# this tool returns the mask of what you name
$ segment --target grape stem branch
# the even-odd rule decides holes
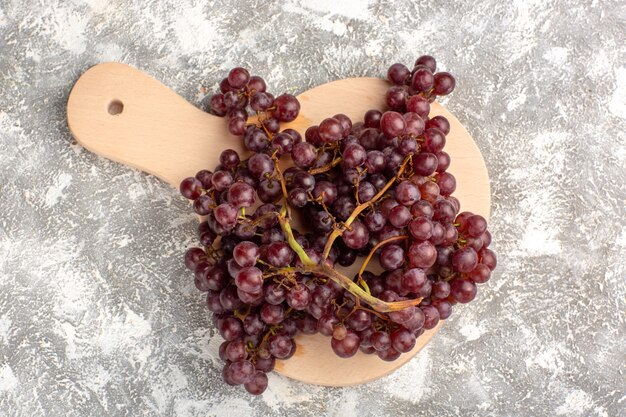
[[[302,267],[290,267],[283,269],[272,271],[272,275],[284,273],[292,273],[297,272],[305,274],[313,274],[327,277],[355,296],[378,312],[383,313],[401,310],[418,304],[423,300],[421,298],[392,302],[386,302],[374,296],[347,277],[329,266],[326,262],[326,257],[318,265],[313,261],[294,237],[288,218],[288,209],[284,204],[278,215],[278,220],[289,245],[296,253],[300,259],[303,265]]]

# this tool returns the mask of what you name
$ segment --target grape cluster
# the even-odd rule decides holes
[[[447,171],[451,158],[443,149],[451,126],[444,116],[429,117],[431,102],[438,96],[451,93],[455,80],[448,72],[437,72],[435,59],[425,55],[417,60],[412,71],[400,63],[389,67],[388,78],[392,85],[385,95],[390,111],[369,110],[362,121],[354,123],[345,115],[339,113],[306,130],[303,138],[296,130],[279,128],[281,123],[296,119],[300,108],[297,98],[286,93],[275,98],[267,92],[265,82],[242,68],[234,68],[220,84],[221,92],[211,97],[210,111],[217,116],[227,116],[230,133],[241,136],[249,154],[245,158],[229,148],[221,153],[219,166],[212,171],[203,170],[181,182],[180,190],[203,220],[197,229],[201,247],[190,248],[185,255],[185,265],[195,273],[195,286],[206,294],[206,301],[223,341],[218,353],[224,362],[223,377],[231,385],[243,384],[251,394],[261,394],[267,386],[267,373],[274,369],[275,361],[288,359],[296,351],[295,335],[320,333],[329,337],[333,352],[346,359],[358,353],[373,354],[386,361],[392,361],[415,346],[416,338],[450,316],[454,304],[471,302],[477,294],[476,284],[486,282],[496,265],[496,255],[488,248],[492,239],[483,216],[460,211],[460,202],[452,195],[456,187],[455,177]],[[344,276],[333,267],[337,264],[348,267],[361,258],[360,272],[353,277]],[[291,215],[295,209],[304,213],[306,233],[292,228]],[[278,161],[291,158],[293,165],[282,172]],[[372,273],[371,260],[377,259],[384,272]]]

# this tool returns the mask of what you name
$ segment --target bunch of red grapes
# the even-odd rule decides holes
[[[456,187],[455,177],[447,171],[451,157],[443,150],[451,125],[442,115],[429,118],[430,104],[436,97],[451,93],[456,80],[447,72],[436,72],[435,58],[422,55],[412,70],[401,64],[393,64],[388,71],[389,88],[385,96],[390,111],[369,110],[362,121],[355,123],[340,113],[306,129],[304,138],[294,129],[280,129],[281,123],[296,120],[301,106],[294,96],[285,94],[275,97],[266,91],[266,83],[243,68],[233,68],[210,100],[211,113],[227,117],[230,132],[241,137],[250,154],[242,155],[231,149],[221,152],[219,165],[213,171],[203,170],[181,182],[181,194],[192,201],[195,212],[204,217],[197,231],[202,246],[189,249],[185,255],[185,265],[195,273],[195,287],[207,294],[206,301],[224,340],[218,352],[224,361],[223,378],[229,385],[243,384],[251,394],[260,394],[267,388],[267,373],[273,370],[276,359],[286,360],[296,352],[295,335],[320,333],[329,337],[333,352],[346,359],[360,351],[390,362],[413,349],[418,336],[450,316],[453,305],[474,300],[478,283],[486,282],[497,263],[484,217],[460,210],[459,201],[452,195]],[[340,274],[333,265],[350,266],[360,258],[360,272],[351,278]],[[303,212],[307,231],[291,227],[292,211]],[[373,273],[370,261],[377,258],[384,272]],[[281,172],[278,161],[291,158],[292,166]]]

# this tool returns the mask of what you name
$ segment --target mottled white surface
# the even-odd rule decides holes
[[[306,416],[625,416],[625,393],[626,171],[626,4],[622,1],[509,1],[435,2],[331,0],[269,2],[265,1],[146,1],[100,0],[44,1],[0,0],[0,415],[5,416]],[[219,341],[202,301],[181,261],[182,251],[194,241],[195,218],[177,192],[154,178],[98,157],[73,144],[65,121],[65,103],[74,80],[91,65],[114,59],[146,70],[193,103],[202,104],[201,86],[212,88],[228,67],[242,63],[267,78],[273,91],[300,92],[326,81],[361,75],[379,76],[395,61],[410,63],[421,53],[431,53],[459,78],[457,90],[446,103],[473,135],[484,154],[492,181],[493,201],[492,227],[500,268],[472,304],[456,308],[452,318],[423,352],[395,374],[364,386],[340,389],[307,386],[273,374],[268,391],[258,399],[222,384],[216,354]]]

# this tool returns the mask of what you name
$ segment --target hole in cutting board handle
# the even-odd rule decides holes
[[[108,113],[111,115],[118,115],[122,113],[124,108],[124,104],[119,100],[115,99],[109,103],[108,108]]]

